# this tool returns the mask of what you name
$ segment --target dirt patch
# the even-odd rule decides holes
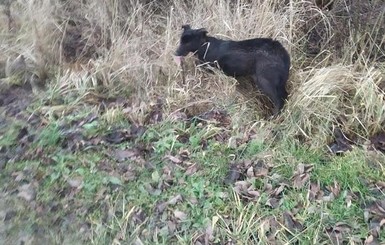
[[[27,143],[33,141],[33,135],[29,135],[28,126],[35,127],[40,123],[39,118],[30,113],[27,112],[27,108],[34,99],[31,87],[28,85],[22,86],[24,87],[12,86],[7,90],[0,92],[0,135],[4,135],[8,132],[13,130],[17,124],[19,126],[17,136],[14,140],[13,137],[9,138],[7,143],[7,137],[1,137],[0,139],[5,141],[5,145],[0,146],[0,169],[4,168],[11,158],[20,157],[22,152],[26,149]],[[14,144],[16,140],[17,144]]]
[[[103,32],[101,26],[94,26],[84,21],[68,21],[67,27],[64,34],[62,46],[62,51],[66,62],[85,61],[90,59],[99,57],[103,53],[103,49],[109,49],[111,45],[111,41],[108,34]]]
[[[33,99],[33,95],[31,86],[27,83],[23,86],[12,86],[4,91],[0,92],[0,112],[2,115],[5,114],[5,116],[12,117],[17,117],[18,114],[23,111],[29,106]]]
[[[310,56],[316,56],[327,50],[331,51],[333,55],[339,58],[347,58],[343,56],[346,48],[354,46],[350,59],[354,61],[362,56],[374,61],[381,61],[385,60],[385,42],[383,38],[385,34],[385,2],[380,0],[376,1],[369,1],[335,0],[333,1],[316,1],[316,4],[309,2],[304,3],[303,19],[305,20],[301,30],[307,37],[304,51]]]

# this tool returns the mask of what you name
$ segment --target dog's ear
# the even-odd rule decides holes
[[[206,36],[208,32],[205,28],[201,28],[197,30],[198,33],[202,35],[202,37],[206,37]]]
[[[185,31],[191,29],[191,26],[188,24],[184,25],[182,25],[182,27],[184,30]]]

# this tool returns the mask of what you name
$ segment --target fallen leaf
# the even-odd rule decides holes
[[[141,155],[140,154],[138,150],[134,148],[135,149],[127,149],[123,150],[117,149],[119,150],[115,150],[114,155],[115,159],[119,162],[122,162],[133,157]]]
[[[184,149],[182,149],[179,153],[179,155],[182,161],[184,161],[189,160],[190,156],[190,152],[188,150]]]
[[[14,172],[13,171],[12,176],[15,177],[15,181],[18,182],[19,182],[25,179],[25,176],[23,172],[21,171],[16,171],[18,172]]]
[[[67,183],[71,186],[70,187],[74,188],[78,188],[82,185],[83,181],[84,180],[80,177],[77,178],[67,179]]]
[[[173,221],[169,220],[167,223],[170,234],[174,234],[174,233],[176,229],[176,223]]]
[[[380,227],[384,226],[385,224],[385,218],[381,220],[380,223]]]
[[[174,205],[179,202],[183,200],[182,196],[179,194],[175,196],[170,199],[169,199],[167,203],[170,205]]]
[[[311,165],[299,164],[292,178],[293,180],[293,187],[298,189],[303,187],[305,184],[310,178],[310,173],[313,168],[313,165]]]
[[[162,192],[162,190],[160,189],[155,188],[150,185],[152,184],[145,184],[145,188],[149,194],[153,195],[154,196],[159,196]]]
[[[224,183],[227,184],[232,184],[236,182],[239,178],[241,175],[241,174],[237,165],[236,164],[232,164],[224,180]]]
[[[322,197],[322,201],[326,202],[330,202],[335,200],[334,194],[331,192],[330,194]]]
[[[186,121],[188,118],[186,114],[186,113],[179,111],[177,111],[172,113],[167,117],[172,121]]]
[[[205,243],[203,244],[210,244],[214,239],[214,230],[213,230],[215,223],[214,225],[209,221],[206,226],[204,240]]]
[[[195,197],[191,197],[187,200],[189,200],[190,204],[194,205],[198,204],[198,199]]]
[[[125,171],[127,172],[123,172],[125,173],[121,176],[124,181],[127,182],[131,181],[136,180],[137,176],[135,172],[130,170]]]
[[[335,141],[328,146],[331,153],[335,154],[339,154],[352,150],[351,142],[352,142],[342,131],[339,127],[335,127],[334,130],[334,137]]]
[[[265,183],[264,189],[263,187],[264,192],[269,193],[273,193],[274,192],[273,189],[273,185],[269,183]]]
[[[375,240],[374,239],[373,235],[369,235],[365,240],[365,243],[363,244],[373,244],[371,243]]]
[[[253,188],[250,182],[246,181],[237,181],[235,184],[234,191],[244,199],[247,200],[255,201],[259,196],[260,198],[260,192],[257,190],[253,189]]]
[[[279,196],[288,185],[283,183],[281,183],[278,188],[276,188],[271,192],[271,196],[275,196],[275,197]]]
[[[150,111],[146,116],[145,121],[146,124],[154,124],[162,121],[163,120],[163,116],[162,111],[163,103],[161,99],[159,98],[158,98],[156,103],[152,102]]]
[[[377,237],[372,236],[374,235],[370,235],[365,239],[364,244],[365,245],[380,245],[380,242]]]
[[[369,221],[369,226],[370,234],[377,238],[377,236],[378,238],[380,233],[381,227],[381,220],[377,219],[378,218],[374,218]]]
[[[375,202],[376,205],[378,209],[379,213],[382,217],[385,217],[385,200],[379,200]]]
[[[198,171],[198,165],[196,164],[192,164],[194,165],[189,166],[186,171],[185,173],[187,176],[191,176],[192,175]]]
[[[260,195],[260,193],[258,191],[254,190],[251,190],[247,191],[247,194],[250,194],[248,195],[254,198],[261,196]]]
[[[132,221],[133,221],[135,225],[143,224],[146,220],[147,219],[146,215],[144,211],[139,209],[139,210],[136,211],[132,217]]]
[[[266,203],[266,205],[271,207],[272,208],[277,208],[279,205],[279,199],[277,198],[272,197],[274,198],[269,198]]]
[[[373,202],[366,207],[366,210],[369,212],[371,217],[381,218],[385,218],[385,199],[381,200],[377,200]]]
[[[254,177],[254,170],[252,166],[248,168],[246,172],[246,176],[250,178]]]
[[[326,228],[325,231],[330,240],[331,240],[333,244],[342,244],[347,241],[348,241],[348,238],[351,231],[351,226],[347,224],[342,222],[338,222],[332,227]]]
[[[351,199],[350,198],[346,198],[345,200],[346,202],[347,208],[350,208],[352,204]]]
[[[172,162],[176,164],[181,164],[183,161],[177,157],[169,155],[165,156],[165,158],[170,160]]]
[[[248,168],[255,162],[251,161],[253,160],[247,159],[243,161],[243,168],[247,169]]]
[[[241,191],[246,191],[251,185],[251,183],[247,181],[239,181],[235,182],[235,189]]]
[[[35,199],[36,195],[36,192],[33,185],[31,183],[29,184],[25,184],[19,187],[18,189],[19,193],[18,192],[17,196],[22,198],[28,202],[29,202]]]
[[[175,210],[174,213],[175,218],[176,218],[181,221],[183,221],[187,219],[187,214],[184,213],[184,212],[177,210]]]
[[[223,110],[213,109],[211,110],[206,112],[198,116],[197,121],[200,122],[211,123],[219,127],[225,127],[225,128],[231,125],[231,118],[229,114],[225,111]]]
[[[334,229],[333,227],[334,231],[343,232],[349,232],[351,230],[351,226],[343,222],[337,222],[334,227]]]
[[[157,203],[156,208],[157,212],[161,214],[166,209],[168,205],[168,202],[162,202],[158,204]]]
[[[132,139],[132,137],[130,133],[126,130],[122,130],[116,129],[111,131],[104,136],[105,141],[106,141],[109,143],[118,144],[128,140]]]
[[[267,176],[269,172],[269,168],[265,163],[263,160],[258,160],[256,164],[254,166],[254,176],[257,177],[265,177]]]
[[[339,183],[338,185],[337,181],[334,181],[334,185],[333,186],[329,186],[325,188],[332,192],[335,198],[339,196],[340,192],[340,188],[341,190]]]
[[[375,183],[375,185],[376,187],[381,189],[385,189],[385,182],[383,181],[379,181]]]
[[[286,228],[293,233],[298,232],[303,230],[303,225],[296,220],[293,216],[291,212],[286,211],[286,212],[283,213],[284,223]]]

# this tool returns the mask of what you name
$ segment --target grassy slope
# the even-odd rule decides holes
[[[228,5],[227,1],[197,0],[192,7],[178,2],[171,8],[156,2],[144,4],[139,1],[127,5],[115,0],[111,6],[97,0],[88,5],[80,5],[75,1],[59,8],[60,1],[16,2],[11,7],[11,31],[7,30],[7,16],[2,19],[1,55],[13,59],[17,53],[26,56],[26,71],[21,74],[10,73],[1,83],[1,158],[0,239],[7,244],[23,243],[28,244],[251,244],[327,244],[385,242],[382,225],[384,219],[384,153],[371,150],[368,139],[383,129],[385,116],[383,85],[385,66],[380,61],[374,62],[371,55],[379,50],[369,43],[369,53],[362,51],[362,40],[351,33],[339,57],[329,42],[319,56],[308,58],[305,53],[303,22],[315,11],[332,39],[335,30],[330,26],[331,16],[297,0],[284,8],[266,0],[254,5],[243,4]],[[265,99],[239,94],[235,89],[235,81],[220,74],[207,74],[194,68],[192,62],[187,64],[186,84],[182,84],[180,69],[172,63],[172,53],[177,45],[180,23],[190,23],[194,26],[204,26],[214,35],[239,39],[255,36],[270,36],[282,41],[291,53],[293,64],[289,83],[291,94],[283,112],[277,119],[263,120],[266,109],[261,102]],[[333,133],[339,128],[354,141],[351,150],[338,155],[331,154],[327,146],[334,142]],[[31,73],[47,78],[45,89],[41,92],[30,79]],[[87,45],[73,37],[80,32]],[[9,87],[16,83],[20,87]]]

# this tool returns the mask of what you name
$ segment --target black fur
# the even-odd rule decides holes
[[[184,25],[179,47],[174,55],[185,56],[191,52],[195,53],[201,63],[208,63],[219,67],[226,75],[236,77],[251,77],[255,85],[271,99],[274,105],[274,114],[276,114],[281,110],[288,95],[285,87],[289,76],[290,60],[290,56],[283,46],[279,42],[269,38],[258,38],[239,41],[223,40],[213,37],[207,36],[207,32],[204,28],[198,29],[193,29],[188,25]]]

